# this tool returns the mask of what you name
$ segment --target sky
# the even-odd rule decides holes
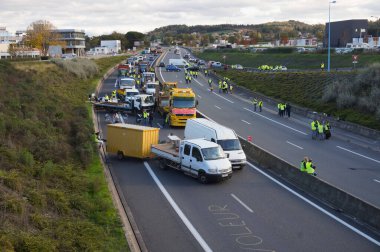
[[[111,33],[115,31],[122,33],[130,31],[137,31],[145,33],[162,26],[179,24],[194,25],[231,24],[257,24],[275,21],[282,21],[295,20],[311,24],[323,24],[328,22],[329,6],[329,0],[300,0],[296,1],[288,0],[169,0],[117,0],[111,1],[89,0],[0,0],[0,26],[6,26],[7,30],[13,33],[17,30],[25,30],[33,21],[42,20],[50,21],[56,27],[62,29],[84,29],[87,35],[92,36]],[[370,16],[380,17],[380,7],[379,0],[337,0],[335,4],[331,4],[331,21],[335,21],[351,19],[368,19],[373,21],[377,19]]]

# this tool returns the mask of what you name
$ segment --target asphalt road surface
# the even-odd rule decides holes
[[[174,170],[160,170],[156,159],[146,161],[134,159],[119,161],[113,155],[109,156],[110,169],[121,191],[121,196],[129,205],[140,233],[149,251],[299,251],[379,251],[380,239],[374,234],[369,232],[338,213],[332,212],[283,182],[274,180],[252,164],[240,171],[234,172],[232,179],[225,182],[203,185],[193,178]],[[256,143],[262,138],[266,141],[263,147],[268,149],[272,145],[286,151],[292,147],[280,142],[284,139],[297,143],[295,139],[305,139],[298,144],[307,143],[308,138],[281,126],[254,114],[241,113],[237,111],[249,106],[231,95],[220,97],[207,91],[204,81],[199,84],[191,84],[200,98],[200,110],[219,122],[233,128],[241,135],[252,134]],[[249,130],[245,132],[250,126],[240,120],[244,120],[254,125],[259,124],[263,127],[278,129],[268,134],[254,134]],[[170,132],[182,137],[184,129],[178,128],[161,129],[160,138],[164,140]],[[113,90],[116,76],[114,75],[106,80],[101,91],[109,93]],[[166,81],[183,80],[183,73],[162,73]],[[104,113],[99,113],[98,117],[104,137],[106,138],[106,122]],[[156,116],[153,124],[158,127],[162,125],[163,119]],[[236,109],[231,109],[230,103],[225,98],[240,104]],[[128,124],[136,121],[131,115],[124,119]],[[293,125],[300,131],[307,131],[300,126]],[[266,111],[264,116],[272,116]],[[234,122],[236,126],[229,125]]]
[[[199,75],[197,79],[193,79],[192,84],[186,84],[184,80],[184,73],[168,73],[162,69],[158,69],[158,76],[166,81],[177,81],[184,86],[191,87],[196,92],[199,102],[198,110],[217,122],[234,129],[243,139],[252,136],[254,143],[298,167],[304,156],[310,156],[317,167],[318,177],[380,208],[380,153],[353,143],[361,141],[365,146],[378,145],[380,139],[365,139],[350,133],[332,129],[332,139],[321,141],[311,140],[310,121],[309,119],[294,115],[290,118],[280,118],[277,113],[277,108],[264,106],[263,113],[255,112],[249,94],[241,92],[232,95],[219,93],[215,82],[213,94],[209,91],[207,80],[203,75]],[[176,55],[170,52],[164,57],[163,62],[168,63],[169,58],[180,58],[185,52],[182,48],[182,55]]]

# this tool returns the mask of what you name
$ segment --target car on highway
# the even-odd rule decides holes
[[[198,63],[198,65],[205,65],[207,63],[203,60],[199,60]]]
[[[215,62],[211,64],[212,67],[217,68],[221,68],[223,66],[222,63],[218,62]]]
[[[170,71],[168,72],[173,71],[179,72],[182,70],[180,68],[174,65],[167,65],[166,67],[166,71]]]
[[[190,54],[185,54],[183,58],[185,59],[189,59],[190,58]]]
[[[186,67],[187,70],[190,71],[199,71],[200,67],[199,69],[199,66],[194,65]]]
[[[189,58],[189,62],[197,63],[198,60],[195,58],[191,58],[193,57]]]
[[[165,67],[165,63],[164,62],[160,62],[158,66],[161,67]]]
[[[235,64],[237,65],[231,65],[231,67],[232,69],[243,70],[243,66],[239,64]]]

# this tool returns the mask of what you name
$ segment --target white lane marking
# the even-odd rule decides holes
[[[194,78],[191,79],[193,80],[199,84],[200,86],[204,86],[204,85]]]
[[[286,141],[287,143],[296,147],[300,149],[303,149],[303,147],[301,147],[295,144],[288,141]]]
[[[374,179],[374,181],[380,183],[380,181],[376,179]]]
[[[168,192],[162,184],[149,165],[145,160],[144,165],[155,182],[163,194],[177,214],[192,234],[194,237],[199,243],[204,250],[208,252],[211,252],[212,250],[198,232],[194,227],[189,220],[182,211]]]
[[[221,108],[215,105],[214,105],[216,108],[221,109]]]
[[[235,195],[231,193],[231,196],[237,201],[245,208],[250,212],[253,213],[255,212],[250,208],[242,201]]]
[[[248,122],[244,120],[240,120],[243,122],[250,125],[251,123]]]
[[[214,92],[212,93],[227,101],[231,103],[235,103],[234,102],[218,94]]]
[[[165,82],[165,81],[162,74],[161,70],[161,66],[159,69],[159,72],[163,82]],[[164,57],[165,57],[165,56],[164,55]]]
[[[275,123],[283,126],[299,133],[304,135],[308,135],[308,134],[301,131],[293,128],[282,123],[276,121],[272,119],[262,115],[259,113],[253,111],[247,108],[243,108],[243,109],[248,111],[254,114],[262,117]]]
[[[156,124],[160,127],[158,128],[164,128],[158,123]]]
[[[372,242],[378,246],[380,246],[380,242],[349,224],[346,222],[340,219],[334,215],[309,200],[293,190],[280,182],[266,173],[261,170],[260,169],[249,162],[247,162],[248,165],[263,175],[271,180],[291,193],[304,201],[314,207],[318,210],[335,220],[353,231],[363,237]]]
[[[380,161],[366,156],[350,150],[342,147],[340,146],[336,146],[336,147],[346,151],[362,157],[378,163],[380,163]]]
[[[198,96],[199,98],[203,98],[199,95]]]

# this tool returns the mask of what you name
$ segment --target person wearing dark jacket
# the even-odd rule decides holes
[[[291,112],[291,105],[288,103],[286,103],[286,109],[285,107],[286,113],[286,114],[288,117],[289,119]]]

